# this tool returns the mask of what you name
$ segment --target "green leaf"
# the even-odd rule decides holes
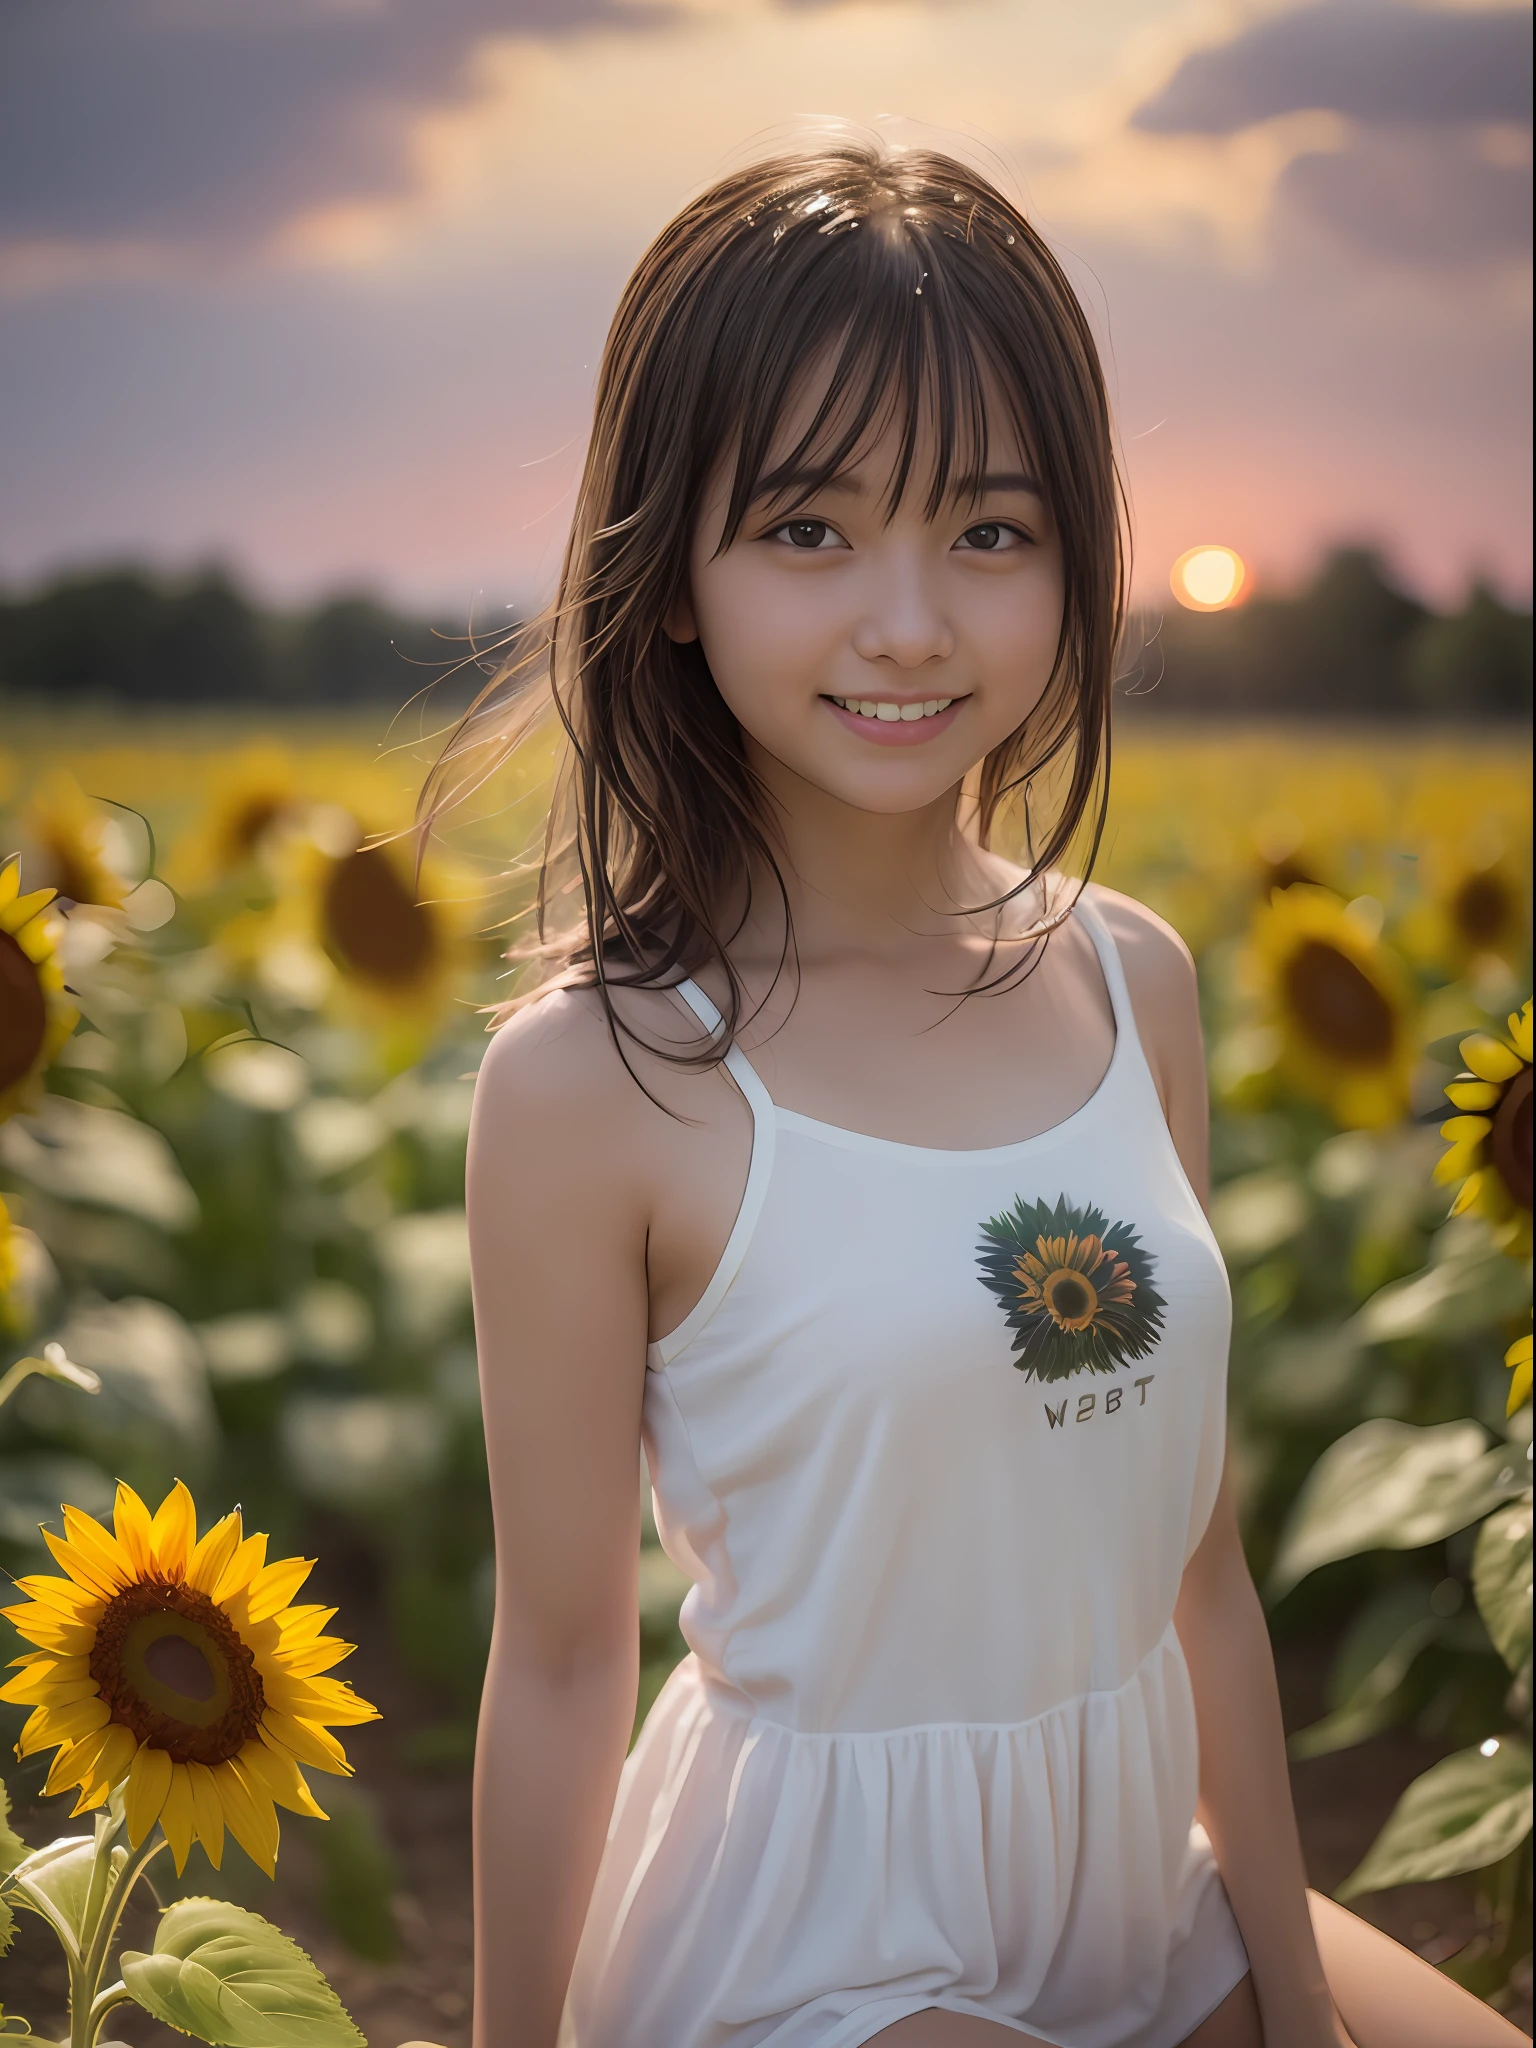
[[[4,1781],[0,1779],[0,1876],[6,1875],[25,1859],[29,1852],[21,1839],[9,1822],[10,1800]]]
[[[1398,1714],[1401,1685],[1417,1656],[1442,1633],[1445,1619],[1430,1606],[1431,1586],[1425,1581],[1390,1588],[1362,1609],[1344,1638],[1330,1680],[1330,1714],[1289,1738],[1288,1754],[1296,1760],[1327,1754],[1366,1740],[1391,1724]]]
[[[26,1856],[11,1872],[7,1882],[13,1901],[49,1917],[49,1909],[78,1942],[85,1915],[96,1847],[93,1836],[63,1837]],[[127,1850],[120,1845],[110,1853],[114,1875],[127,1859]]]
[[[1474,1553],[1472,1571],[1474,1594],[1489,1635],[1512,1672],[1519,1672],[1532,1656],[1532,1503],[1528,1497],[1490,1516],[1480,1532]]]
[[[319,1970],[296,1944],[257,1914],[220,1900],[193,1897],[173,1905],[161,1916],[153,1954],[125,1951],[120,1962],[123,1980],[137,2002],[158,2019],[219,2048],[366,2048],[366,2043]]]
[[[1322,1565],[1373,1548],[1416,1549],[1432,1543],[1476,1521],[1526,1487],[1522,1458],[1506,1443],[1489,1448],[1485,1431],[1471,1420],[1422,1427],[1379,1417],[1360,1425],[1326,1450],[1305,1481],[1282,1534],[1268,1589],[1274,1598]]]
[[[1388,1284],[1370,1298],[1345,1327],[1362,1342],[1373,1345],[1412,1337],[1457,1337],[1498,1326],[1527,1307],[1529,1282],[1523,1263],[1506,1258],[1493,1244],[1455,1234],[1441,1259],[1420,1273]]]
[[[1435,1765],[1407,1788],[1365,1858],[1334,1895],[1342,1902],[1364,1893],[1483,1869],[1501,1860],[1521,1843],[1532,1827],[1532,1762],[1530,1749],[1516,1738],[1499,1739],[1488,1756],[1481,1747],[1464,1750]]]
[[[14,1938],[15,1922],[14,1915],[7,1900],[0,1895],[0,1958],[8,1952]],[[0,2008],[0,2017],[3,2017],[3,2008]]]

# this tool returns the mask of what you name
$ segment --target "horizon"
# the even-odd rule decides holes
[[[169,575],[216,556],[273,606],[364,587],[407,609],[538,608],[552,585],[587,427],[597,355],[622,283],[649,240],[692,192],[763,149],[842,126],[959,151],[1019,197],[1067,267],[1102,344],[1135,518],[1138,604],[1165,606],[1170,563],[1200,542],[1235,548],[1263,592],[1294,588],[1334,545],[1374,546],[1413,593],[1443,609],[1481,578],[1507,602],[1530,603],[1529,7],[1507,0],[1101,0],[1071,11],[1023,0],[450,0],[426,17],[400,0],[346,10],[299,0],[257,19],[189,0],[170,24],[152,1],[18,2],[0,30],[0,355],[8,487],[0,496],[0,584],[10,588],[132,556]]]

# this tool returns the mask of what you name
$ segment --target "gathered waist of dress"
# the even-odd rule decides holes
[[[684,1658],[681,1669],[692,1673],[711,1712],[798,1741],[813,1743],[891,1743],[922,1737],[988,1737],[1021,1735],[1054,1716],[1069,1718],[1109,1706],[1145,1683],[1150,1669],[1172,1659],[1182,1668],[1183,1654],[1172,1619],[1126,1675],[1111,1686],[1091,1687],[1068,1693],[1044,1707],[1017,1718],[954,1718],[902,1721],[879,1727],[809,1728],[779,1717],[768,1703],[756,1699],[695,1653]]]

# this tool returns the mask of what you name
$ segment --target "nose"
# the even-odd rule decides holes
[[[954,651],[954,636],[947,615],[920,561],[893,551],[893,558],[873,569],[866,602],[852,637],[855,651],[868,662],[887,661],[904,670],[916,670],[930,661],[947,659]]]

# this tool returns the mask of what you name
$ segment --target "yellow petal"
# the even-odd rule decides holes
[[[353,1693],[346,1683],[321,1676],[304,1679],[292,1679],[280,1672],[271,1675],[263,1674],[263,1690],[269,1704],[299,1719],[312,1722],[355,1725],[381,1718],[376,1709]]]
[[[1474,1173],[1464,1180],[1451,1205],[1449,1213],[1453,1216],[1464,1214],[1475,1206],[1485,1177],[1484,1172]]]
[[[240,1753],[239,1762],[246,1775],[277,1804],[297,1813],[320,1819],[329,1818],[315,1801],[291,1753],[259,1740],[246,1742]]]
[[[1531,1396],[1533,1375],[1532,1361],[1529,1357],[1516,1367],[1509,1390],[1506,1409],[1507,1416],[1513,1416],[1517,1411]]]
[[[317,1605],[291,1607],[277,1616],[284,1651],[289,1645],[317,1637],[324,1627],[338,1612],[337,1608]]]
[[[17,896],[19,887],[19,860],[13,857],[0,866],[0,909],[10,903]]]
[[[1512,1342],[1504,1355],[1505,1367],[1514,1368],[1523,1363],[1528,1364],[1532,1362],[1536,1341],[1530,1332]]]
[[[96,1633],[94,1626],[66,1621],[61,1615],[35,1605],[21,1605],[0,1611],[14,1626],[19,1636],[43,1649],[66,1655],[88,1653],[95,1647]]]
[[[304,1583],[313,1569],[316,1560],[290,1557],[265,1566],[252,1580],[248,1597],[248,1613],[251,1621],[256,1622],[272,1617],[290,1604],[293,1595]]]
[[[1484,1116],[1471,1114],[1461,1114],[1444,1121],[1439,1127],[1440,1135],[1452,1144],[1474,1144],[1481,1141],[1492,1129],[1492,1120]]]
[[[107,1738],[110,1727],[117,1725],[109,1723],[74,1742],[62,1746],[53,1759],[44,1787],[44,1795],[52,1797],[74,1785],[90,1790],[96,1781],[95,1763]]]
[[[58,1563],[74,1582],[104,1602],[110,1601],[122,1587],[122,1582],[91,1556],[45,1529],[42,1532],[45,1543]]]
[[[1519,1012],[1512,1013],[1507,1020],[1510,1037],[1525,1063],[1531,1065],[1533,1058],[1533,1004],[1529,999]]]
[[[114,1594],[133,1582],[135,1575],[131,1559],[115,1536],[93,1517],[70,1505],[65,1505],[62,1510],[67,1538],[107,1575]]]
[[[97,1682],[86,1673],[83,1677],[59,1679],[54,1667],[32,1666],[0,1688],[0,1699],[13,1704],[37,1705],[50,1704],[61,1706],[98,1694]]]
[[[211,1595],[217,1604],[224,1605],[246,1588],[263,1566],[268,1538],[263,1532],[256,1532],[243,1540],[218,1582]]]
[[[195,1807],[188,1766],[173,1764],[171,1777],[159,1818],[161,1827],[170,1846],[177,1876],[181,1876],[193,1840],[195,1828]]]
[[[41,1705],[36,1708],[24,1726],[17,1745],[17,1755],[28,1755],[64,1742],[75,1741],[101,1727],[110,1719],[110,1708],[94,1691],[92,1696],[60,1707]]]
[[[1460,1041],[1460,1054],[1466,1066],[1478,1077],[1491,1082],[1506,1082],[1519,1072],[1523,1062],[1513,1047],[1487,1033],[1478,1033]]]
[[[130,1843],[135,1848],[139,1847],[159,1818],[170,1786],[173,1769],[172,1760],[166,1751],[141,1745],[136,1752],[129,1771],[125,1797],[125,1811]]]
[[[118,1722],[112,1722],[104,1732],[103,1743],[93,1765],[94,1780],[105,1792],[116,1788],[127,1776],[139,1747],[138,1740],[130,1729]]]
[[[124,1482],[119,1481],[114,1505],[114,1523],[119,1543],[132,1563],[136,1577],[145,1578],[153,1575],[155,1564],[151,1517],[146,1505],[137,1493]]]
[[[356,1646],[334,1637],[319,1637],[312,1642],[298,1645],[290,1650],[285,1644],[280,1654],[283,1669],[293,1678],[304,1678],[328,1671],[352,1653]]]
[[[202,1763],[192,1762],[186,1766],[194,1807],[194,1824],[196,1834],[215,1869],[221,1866],[224,1841],[223,1809],[213,1771]]]
[[[274,1708],[269,1704],[264,1712],[260,1731],[264,1742],[290,1751],[302,1764],[336,1775],[350,1776],[354,1774],[341,1743],[320,1725],[301,1721]]]
[[[212,1596],[214,1589],[239,1548],[242,1540],[240,1512],[236,1509],[213,1526],[197,1544],[190,1557],[186,1577],[187,1586]]]
[[[196,1511],[193,1497],[183,1482],[177,1479],[153,1518],[151,1533],[157,1569],[168,1578],[175,1580],[184,1579],[188,1560],[196,1540]]]
[[[1481,1163],[1481,1147],[1476,1144],[1452,1145],[1436,1163],[1431,1177],[1437,1185],[1452,1185],[1477,1171]]]
[[[1470,1112],[1483,1111],[1496,1108],[1501,1098],[1502,1090],[1497,1084],[1482,1080],[1457,1081],[1447,1084],[1445,1094],[1459,1110]]]
[[[30,1575],[15,1581],[18,1589],[46,1605],[73,1619],[93,1620],[98,1617],[105,1604],[101,1598],[81,1587],[73,1581],[49,1575]]]
[[[274,1875],[280,1833],[276,1813],[270,1798],[243,1772],[237,1760],[231,1759],[217,1766],[213,1772],[227,1827],[250,1858],[270,1876]]]

